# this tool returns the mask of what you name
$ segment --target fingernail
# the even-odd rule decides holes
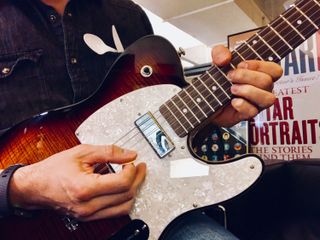
[[[247,69],[248,67],[248,63],[246,62],[242,62],[238,64],[238,68],[242,68]]]
[[[237,85],[232,85],[231,88],[231,93],[233,94],[237,94],[239,91],[239,86]]]

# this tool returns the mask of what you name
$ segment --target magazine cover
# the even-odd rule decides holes
[[[320,31],[311,37],[280,62],[284,70],[283,77],[276,82],[274,86],[274,93],[277,99],[274,105],[268,109],[262,112],[256,117],[249,121],[249,140],[251,152],[256,153],[266,160],[284,160],[320,158],[320,135],[319,122],[320,114]]]

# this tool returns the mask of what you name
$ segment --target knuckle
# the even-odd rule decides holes
[[[234,71],[232,79],[235,80],[242,80],[244,77],[244,70],[242,69],[238,69],[234,70]]]
[[[89,190],[85,187],[80,184],[77,184],[71,188],[70,194],[72,198],[73,201],[79,202],[83,201],[88,200],[90,196],[89,195]]]
[[[78,207],[74,209],[74,213],[73,216],[78,219],[82,219],[92,214],[92,210],[88,207],[86,207],[80,206],[82,207]]]
[[[79,144],[81,145],[76,145],[78,146],[74,147],[74,151],[75,157],[80,157],[84,155],[86,153],[90,151],[90,145],[88,144]]]

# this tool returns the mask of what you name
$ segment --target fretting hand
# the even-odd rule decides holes
[[[274,102],[276,98],[272,92],[273,87],[273,83],[281,77],[283,72],[281,67],[277,63],[254,60],[248,60],[239,64],[235,70],[229,72],[228,77],[233,84],[231,88],[232,94],[236,96],[231,102],[231,104],[226,107],[214,116],[213,121],[216,125],[228,127],[233,125],[243,120],[246,120],[255,116],[262,110],[271,106]],[[218,46],[212,49],[212,55],[213,63],[219,66],[227,65],[231,59],[231,54],[229,50],[222,46]]]

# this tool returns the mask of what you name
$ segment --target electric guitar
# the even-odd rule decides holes
[[[74,105],[40,114],[15,126],[4,134],[0,140],[0,150],[1,168],[18,163],[31,164],[42,160],[56,153],[82,143],[95,144],[114,144],[137,151],[139,156],[136,162],[143,161],[148,164],[148,175],[138,195],[133,209],[130,215],[113,219],[106,219],[85,223],[78,222],[74,219],[59,215],[52,211],[43,211],[31,217],[11,217],[0,220],[1,239],[148,239],[158,239],[168,223],[178,216],[185,212],[223,202],[238,195],[250,187],[259,177],[263,170],[263,161],[256,156],[248,155],[228,161],[223,164],[215,164],[198,159],[189,151],[192,135],[203,122],[230,102],[233,96],[230,91],[231,84],[228,80],[226,73],[242,61],[249,59],[257,59],[278,62],[319,29],[320,23],[320,0],[301,0],[232,52],[232,60],[229,66],[220,68],[216,66],[211,67],[208,71],[188,84],[184,80],[179,57],[170,43],[161,37],[151,36],[144,37],[126,49],[113,65],[105,81],[91,97]],[[113,170],[118,172],[119,166],[112,165]],[[99,167],[105,168],[110,166],[104,165]]]

